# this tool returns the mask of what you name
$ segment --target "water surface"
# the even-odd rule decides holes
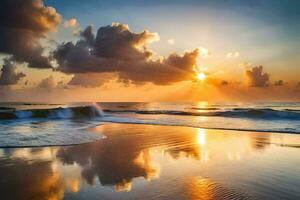
[[[94,127],[90,130],[93,134],[106,135],[105,139],[85,144],[59,147],[13,148],[0,148],[0,199],[126,199],[300,199],[300,193],[300,135],[287,134],[231,131],[169,126],[118,124],[106,124]]]

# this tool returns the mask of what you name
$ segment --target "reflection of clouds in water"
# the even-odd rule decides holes
[[[80,179],[72,177],[66,177],[65,182],[65,186],[71,191],[75,193],[79,191],[80,187]]]
[[[19,148],[13,149],[10,153],[10,158],[18,158],[28,160],[26,159],[44,160],[50,160],[54,157],[56,153],[56,149],[45,147],[47,148]]]
[[[63,163],[68,164],[78,163],[82,168],[82,176],[89,184],[94,185],[97,177],[102,185],[114,185],[116,191],[129,191],[132,186],[132,179],[139,177],[143,177],[147,180],[151,180],[159,177],[160,171],[160,166],[153,161],[150,148],[157,146],[163,149],[164,154],[170,155],[173,159],[177,159],[183,157],[191,158],[197,160],[208,160],[208,154],[202,146],[205,145],[206,134],[204,129],[188,129],[183,132],[174,127],[169,127],[168,131],[161,133],[161,126],[147,126],[146,130],[143,125],[115,125],[97,126],[96,130],[103,132],[109,136],[104,140],[88,144],[77,146],[64,147],[59,150],[58,157]]]
[[[160,166],[153,161],[150,148],[157,146],[164,149],[163,151],[175,159],[182,157],[187,157],[199,160],[201,156],[200,153],[201,149],[197,141],[197,129],[188,128],[186,132],[178,131],[178,127],[168,127],[164,133],[161,133],[161,126],[154,126],[132,125],[109,124],[107,125],[96,127],[95,130],[100,131],[108,137],[104,140],[78,146],[63,147],[58,152],[58,158],[65,164],[71,164],[76,163],[82,167],[82,176],[89,184],[94,185],[97,177],[102,185],[113,185],[117,191],[130,191],[132,179],[139,177],[144,177],[147,181],[159,177],[160,172]],[[199,131],[201,142],[204,146],[205,140],[205,130]],[[208,155],[204,154],[204,159],[208,160]]]
[[[58,162],[54,160],[55,158],[56,148],[19,148],[17,149],[10,149],[4,153],[7,157],[0,159],[0,176],[2,181],[0,181],[0,188],[1,198],[6,199],[38,200],[42,199],[49,200],[58,200],[63,199],[65,191],[68,190],[72,192],[77,192],[80,187],[80,174],[72,173],[72,175],[68,176],[62,173],[61,168]]]
[[[197,131],[192,132],[180,133],[183,135],[179,136],[176,136],[177,142],[181,145],[176,145],[173,147],[168,148],[165,152],[169,154],[173,159],[188,158],[190,158],[201,161],[206,162],[209,160],[209,152],[205,146],[206,144],[206,130],[204,129],[194,129]]]
[[[121,137],[111,140],[108,137],[105,141],[96,142],[79,146],[73,146],[61,148],[58,152],[57,156],[64,164],[69,164],[78,163],[82,168],[82,177],[86,180],[88,184],[95,185],[96,176],[102,185],[110,185],[115,186],[115,191],[129,191],[131,187],[132,178],[143,177],[147,180],[151,180],[159,176],[160,170],[157,164],[153,163],[151,155],[148,149],[144,149],[140,146],[134,144],[134,141]]]
[[[199,129],[176,127],[168,127],[164,132],[161,126],[154,126],[132,125],[111,125],[99,126],[96,130],[100,130],[108,137],[104,140],[84,145],[65,147],[61,148],[58,153],[58,157],[63,163],[68,164],[77,163],[82,168],[81,173],[86,182],[92,185],[96,184],[97,178],[102,185],[114,186],[116,191],[130,191],[132,186],[132,179],[139,177],[143,177],[147,180],[151,180],[158,177],[160,173],[160,166],[154,163],[151,154],[153,147],[159,147],[163,153],[163,157],[167,155],[176,160],[183,158],[193,159],[202,162],[218,162],[222,160],[235,161],[241,160],[242,156],[248,154],[251,150],[251,146],[249,146],[249,141],[257,141],[257,138],[265,138],[267,134],[262,134],[254,138],[252,134],[244,134],[228,131],[216,132],[212,130]]]
[[[43,199],[50,200],[58,200],[63,198],[64,194],[64,188],[61,181],[60,173],[52,170],[51,161],[29,163],[25,161],[20,159],[16,159],[13,164],[9,167],[6,166],[5,160],[2,160],[0,164],[0,176],[3,181],[0,188],[1,198],[6,199],[11,199],[38,200]]]
[[[153,163],[151,155],[151,153],[148,148],[145,150],[141,151],[137,158],[134,161],[134,163],[141,167],[141,168],[145,170],[146,174],[146,177],[144,177],[148,180],[151,180],[155,178],[158,178],[160,173],[160,165]]]
[[[201,158],[200,150],[199,149],[197,145],[190,145],[186,146],[180,146],[168,149],[164,152],[170,155],[171,157],[172,158],[176,160],[182,158],[191,158],[196,160],[200,160]]]

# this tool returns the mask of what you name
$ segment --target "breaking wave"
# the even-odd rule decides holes
[[[60,119],[85,118],[92,118],[102,116],[103,114],[101,110],[94,106],[81,106],[79,107],[57,108],[45,109],[41,109],[19,110],[15,110],[14,108],[10,108],[0,109],[0,119],[5,120],[14,119],[18,119],[39,118]]]

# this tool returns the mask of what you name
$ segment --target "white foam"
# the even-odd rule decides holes
[[[104,136],[99,133],[94,133],[89,131],[89,127],[93,126],[100,123],[76,123],[69,120],[50,120],[46,121],[32,120],[20,120],[0,125],[0,147],[17,147],[40,146],[69,145],[74,144],[80,144],[90,142],[104,138]]]

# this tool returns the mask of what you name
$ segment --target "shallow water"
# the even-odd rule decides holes
[[[95,127],[90,130],[93,134],[104,134],[106,138],[95,142],[73,146],[28,148],[5,148],[0,150],[0,199],[157,199],[300,199],[300,167],[300,135],[216,130],[210,130],[195,128],[146,125],[114,124],[106,124]]]

